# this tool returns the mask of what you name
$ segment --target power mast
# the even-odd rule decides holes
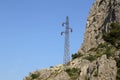
[[[61,35],[65,34],[65,38],[64,51],[63,63],[66,64],[68,64],[70,61],[70,53],[69,48],[70,50],[70,46],[69,42],[70,44],[69,39],[69,33],[72,32],[72,28],[69,27],[69,19],[67,15],[66,20],[66,22],[63,22],[62,25],[63,26],[67,27],[65,29],[65,31],[61,32]]]

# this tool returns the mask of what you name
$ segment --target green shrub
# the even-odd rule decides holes
[[[39,76],[40,75],[39,72],[36,71],[35,73],[30,73],[31,78],[33,79],[37,79]]]
[[[117,75],[116,80],[120,80],[120,58],[115,58],[117,66]],[[120,55],[119,54],[119,56],[120,56]]]
[[[117,75],[116,80],[120,80],[120,68],[118,68],[117,71]]]
[[[114,57],[114,54],[116,50],[119,50],[115,48],[117,47],[115,47],[109,43],[105,42],[106,43],[102,43],[97,46],[99,47],[93,48],[92,48],[88,51],[93,51],[93,55],[90,55],[84,58],[85,59],[86,59],[92,62],[93,61],[97,59],[99,57],[100,57],[105,54],[107,57],[108,59],[110,56]]]
[[[83,59],[86,59],[90,61],[91,62],[97,59],[94,55],[91,55],[87,56]]]
[[[92,55],[91,55],[87,57],[84,57],[88,60],[93,61],[97,59],[97,58],[103,56],[101,55],[105,54],[109,56],[112,54],[110,53],[109,55],[109,48],[108,50],[109,46],[108,45],[110,44],[107,43],[103,43],[99,44],[96,48],[92,48],[88,51],[92,51],[96,54]]]
[[[78,78],[81,71],[79,68],[69,68],[65,70],[71,78],[72,80],[76,80]]]
[[[103,39],[107,42],[108,42],[117,48],[120,49],[120,23],[112,23],[110,26],[110,31],[107,32],[103,34]]]
[[[34,79],[40,77],[36,74],[32,74],[31,76],[33,80]]]
[[[54,66],[50,66],[50,68],[54,68]]]
[[[113,52],[111,52],[111,48],[109,47],[108,47],[104,50],[103,54],[107,54],[106,55],[108,59],[111,55],[112,57]]]
[[[102,43],[98,45],[98,48],[104,48],[108,47],[108,44],[106,43]]]
[[[72,59],[75,59],[84,55],[76,53],[74,54],[72,54]]]
[[[118,59],[116,60],[117,64],[117,67],[120,68],[120,59]]]

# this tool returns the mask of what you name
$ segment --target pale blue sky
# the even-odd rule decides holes
[[[70,45],[71,51],[70,49],[71,54],[77,52],[81,45],[83,41],[83,35],[85,30],[86,20],[91,6],[94,0],[0,0],[0,79],[3,80],[21,80],[27,75],[31,72],[40,69],[45,68],[49,68],[49,66],[52,66],[63,63],[64,43],[64,36],[60,35],[61,31],[64,31],[64,27],[61,26],[62,22],[64,22],[67,15],[70,19],[70,25],[73,29],[73,33],[71,33],[70,40]]]

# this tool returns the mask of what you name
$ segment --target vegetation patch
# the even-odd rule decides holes
[[[39,74],[36,74],[32,73],[31,76],[32,79],[37,79],[39,76]]]
[[[106,32],[103,36],[103,39],[107,42],[108,42],[117,48],[120,49],[120,23],[112,23],[110,26],[110,31]]]
[[[95,36],[95,39],[98,39],[99,37],[99,35]]]
[[[118,49],[109,43],[106,42],[104,43],[99,44],[96,48],[92,48],[89,50],[89,54],[90,53],[92,54],[83,58],[86,59],[92,62],[93,61],[97,59],[97,58],[103,56],[101,55],[106,55],[108,57],[106,58],[114,57],[116,55],[114,54]]]
[[[97,59],[94,55],[90,55],[83,58],[86,59],[90,61],[91,62]]]
[[[93,71],[94,69],[94,74],[93,75],[94,77],[98,77],[98,69],[97,68],[95,69],[94,67]]]
[[[117,71],[117,75],[116,80],[120,80],[120,68],[118,68]]]
[[[120,55],[119,53],[119,58],[115,58],[117,65],[117,75],[116,80],[120,80]]]
[[[105,47],[105,49],[104,51],[103,54],[106,54],[108,59],[110,56],[114,57],[114,53],[115,53],[115,51],[119,50],[120,49],[120,23],[112,23],[110,26],[111,27],[110,31],[109,31],[103,35],[103,39],[106,41],[106,43],[110,43],[110,44],[108,44],[106,46],[104,46]],[[120,80],[120,59],[119,58],[115,58],[116,62],[117,62],[117,68],[119,69],[117,70],[117,80]],[[111,44],[111,45],[110,44]],[[103,47],[103,46],[102,47]],[[120,56],[119,56],[120,57]]]
[[[98,71],[99,70],[95,71],[93,76],[96,77],[98,77]]]
[[[96,48],[93,48],[89,49],[89,51],[96,51],[98,49]]]
[[[81,70],[78,68],[69,68],[65,70],[71,78],[73,80],[77,80],[78,76],[79,77]]]
[[[54,66],[50,66],[50,68],[54,68]]]
[[[72,54],[72,60],[76,59],[76,58],[84,56],[82,54],[74,53],[76,54]]]

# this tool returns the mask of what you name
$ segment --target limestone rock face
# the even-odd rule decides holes
[[[117,76],[116,71],[117,73],[116,61],[112,59],[107,59],[106,55],[103,55],[103,56],[99,58],[91,63],[91,62],[87,60],[83,60],[77,59],[73,61],[74,65],[71,66],[76,67],[80,69],[81,71],[80,76],[79,74],[78,80],[116,80],[116,74]]]
[[[26,80],[71,80],[70,77],[64,69],[64,66],[63,65],[60,65],[52,67],[48,69],[46,69],[38,70],[29,74],[28,76],[23,79]]]
[[[104,42],[102,38],[102,36],[105,32],[109,31],[110,25],[110,23],[116,22],[120,22],[120,0],[96,0],[91,9],[87,20],[86,26],[86,30],[84,36],[84,41],[82,46],[79,51],[79,52],[83,52],[84,53],[88,51],[90,49],[94,47],[99,46],[97,45]]]
[[[107,59],[106,55],[103,55],[103,56],[92,62],[91,62],[88,60],[84,60],[80,58],[73,60],[70,65],[65,67],[65,66],[62,65],[62,67],[58,66],[52,68],[48,69],[40,70],[41,71],[36,71],[30,74],[28,75],[30,76],[25,77],[25,79],[23,80],[116,80],[117,70],[116,64],[115,60],[111,59]],[[55,68],[57,67],[57,69]],[[66,71],[67,70],[69,71]]]

